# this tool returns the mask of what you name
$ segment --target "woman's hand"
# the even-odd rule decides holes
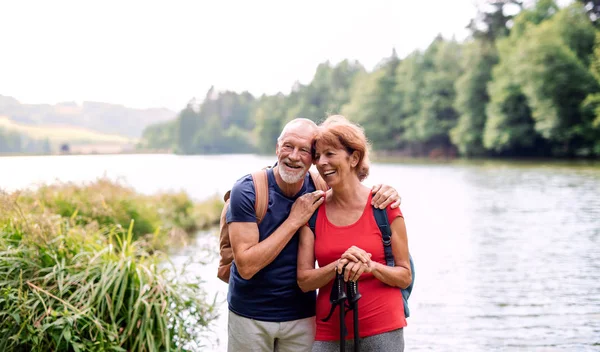
[[[359,262],[366,263],[370,262],[371,254],[358,247],[354,246],[353,246],[349,248],[342,254],[341,259],[347,259],[349,263],[350,262]]]
[[[344,273],[344,282],[352,281],[356,282],[364,272],[370,272],[370,267],[368,264],[360,262],[351,262],[346,265]]]
[[[341,273],[345,267],[344,276],[344,281],[357,281],[364,272],[370,273],[374,264],[371,260],[371,254],[355,246],[352,246],[344,253],[338,261],[336,268],[337,273]]]

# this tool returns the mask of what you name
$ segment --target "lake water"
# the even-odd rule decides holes
[[[405,333],[406,351],[600,351],[600,164],[498,162],[475,162],[374,164],[366,184],[385,183],[395,186],[403,197],[402,210],[406,219],[410,249],[416,264],[416,282],[410,301],[411,313]],[[9,190],[32,186],[40,182],[67,181],[89,181],[102,176],[122,179],[141,192],[150,193],[167,190],[183,190],[198,200],[226,191],[242,175],[273,163],[274,158],[243,155],[210,156],[140,155],[92,156],[0,157],[0,187]],[[204,260],[208,264],[189,267],[202,275],[208,291],[223,302],[228,286],[215,278],[217,238],[211,234],[197,236],[193,244],[173,254],[173,261],[180,264],[191,258]],[[207,351],[226,351],[226,304],[220,307],[221,317],[214,325]]]

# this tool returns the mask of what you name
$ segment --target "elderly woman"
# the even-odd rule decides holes
[[[401,289],[409,286],[412,280],[406,230],[404,220],[400,209],[386,208],[391,231],[392,249],[395,266],[386,266],[382,235],[373,215],[371,189],[361,183],[369,174],[368,145],[363,129],[340,116],[331,116],[321,125],[314,143],[314,162],[320,174],[331,189],[324,203],[318,210],[313,232],[309,226],[301,227],[297,272],[297,278],[300,288],[305,292],[318,289],[316,317],[317,321],[315,341],[312,351],[340,351],[340,314],[333,314],[329,320],[323,321],[331,310],[330,295],[336,274],[343,271],[345,282],[358,282],[360,292],[358,325],[361,351],[402,351],[404,347],[403,328],[407,325],[403,307]],[[347,339],[353,339],[353,319],[350,314],[344,319],[348,332]]]

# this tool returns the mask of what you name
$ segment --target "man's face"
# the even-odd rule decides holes
[[[287,131],[278,142],[276,152],[278,159],[279,172],[284,182],[292,184],[298,182],[304,178],[312,163],[311,147],[314,136],[314,130],[304,128],[295,128]]]

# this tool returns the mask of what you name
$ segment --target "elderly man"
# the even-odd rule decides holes
[[[310,351],[314,340],[315,326],[315,292],[303,293],[297,285],[296,272],[298,245],[297,230],[306,224],[313,213],[323,202],[325,193],[317,189],[307,171],[312,163],[312,143],[317,131],[316,123],[307,119],[295,119],[285,126],[276,144],[277,166],[267,170],[269,201],[267,213],[261,222],[257,223],[255,208],[256,196],[252,178],[250,174],[237,181],[231,191],[230,203],[227,213],[230,239],[234,257],[229,281],[228,302],[229,306],[228,337],[228,351]],[[399,206],[399,195],[389,187],[376,187],[372,190],[377,193],[374,199],[381,208],[393,202],[395,207]]]

